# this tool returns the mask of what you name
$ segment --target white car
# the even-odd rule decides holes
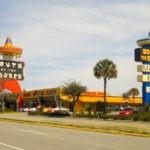
[[[131,108],[130,109],[133,107],[129,105],[122,105],[119,107],[120,111],[121,111],[125,109]]]
[[[23,107],[18,110],[21,112],[25,112],[29,111],[29,108],[27,107],[25,108]]]
[[[19,111],[22,112],[26,112],[30,111],[34,112],[38,110],[34,107],[32,108],[25,107],[27,108],[20,108]]]
[[[71,111],[67,108],[63,107],[55,107],[57,108],[53,108],[54,112],[68,112]]]
[[[37,108],[33,107],[34,108],[29,108],[29,111],[36,112],[37,110]]]
[[[28,108],[24,108],[24,112],[28,112],[30,109],[27,107]]]

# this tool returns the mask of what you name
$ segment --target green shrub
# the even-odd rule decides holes
[[[133,120],[133,116],[135,115],[131,114],[130,115],[126,115],[121,117],[122,120]]]
[[[105,120],[108,119],[110,119],[110,116],[105,114],[101,117]]]
[[[69,116],[70,114],[69,113],[61,112],[53,112],[55,113],[43,112],[39,111],[33,112],[29,111],[28,114],[29,115],[38,115],[51,116]]]
[[[77,113],[76,112],[75,117],[84,117],[85,115],[83,112],[81,113]]]
[[[135,121],[143,121],[143,117],[142,113],[139,113],[135,115],[133,119]]]
[[[150,121],[150,116],[145,116],[144,119],[144,121]]]
[[[138,116],[136,116],[132,119],[135,121],[139,121],[139,120]]]
[[[115,120],[121,120],[121,116],[117,115],[114,115],[113,118]]]
[[[144,118],[143,120],[146,121],[150,121],[150,113],[145,113]]]
[[[81,113],[79,113],[75,115],[75,117],[79,117],[88,118],[97,118],[97,116],[94,112],[94,114],[91,114],[87,113],[89,114]]]
[[[144,121],[144,116],[145,118],[146,113],[136,113],[133,118],[134,121]]]
[[[150,104],[146,104],[148,105],[145,105],[145,110],[146,112],[150,112]]]

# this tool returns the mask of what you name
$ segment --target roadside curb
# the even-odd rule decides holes
[[[32,120],[15,119],[5,118],[0,118],[0,121],[10,122],[14,123],[18,123],[32,125],[46,126],[53,127],[63,128],[77,130],[88,131],[95,132],[108,133],[115,134],[119,134],[133,136],[137,136],[141,137],[150,138],[150,134],[146,134],[132,133],[128,132],[114,131],[113,129],[113,131],[97,129],[95,128],[90,128],[82,126],[78,127],[80,126],[72,125],[62,125],[61,123],[51,122],[36,121]]]

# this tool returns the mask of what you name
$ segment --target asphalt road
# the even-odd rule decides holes
[[[150,138],[139,137],[131,136],[127,136],[114,134],[102,133],[84,131],[67,129],[51,127],[38,126],[32,125],[26,125],[15,123],[0,122],[0,150],[35,150],[33,149],[40,150],[52,150],[50,149],[57,150],[149,150],[150,144]]]

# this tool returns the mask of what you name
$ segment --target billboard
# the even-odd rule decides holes
[[[0,79],[11,80],[24,80],[24,72],[25,66],[24,62],[17,61],[7,60],[0,60]]]

